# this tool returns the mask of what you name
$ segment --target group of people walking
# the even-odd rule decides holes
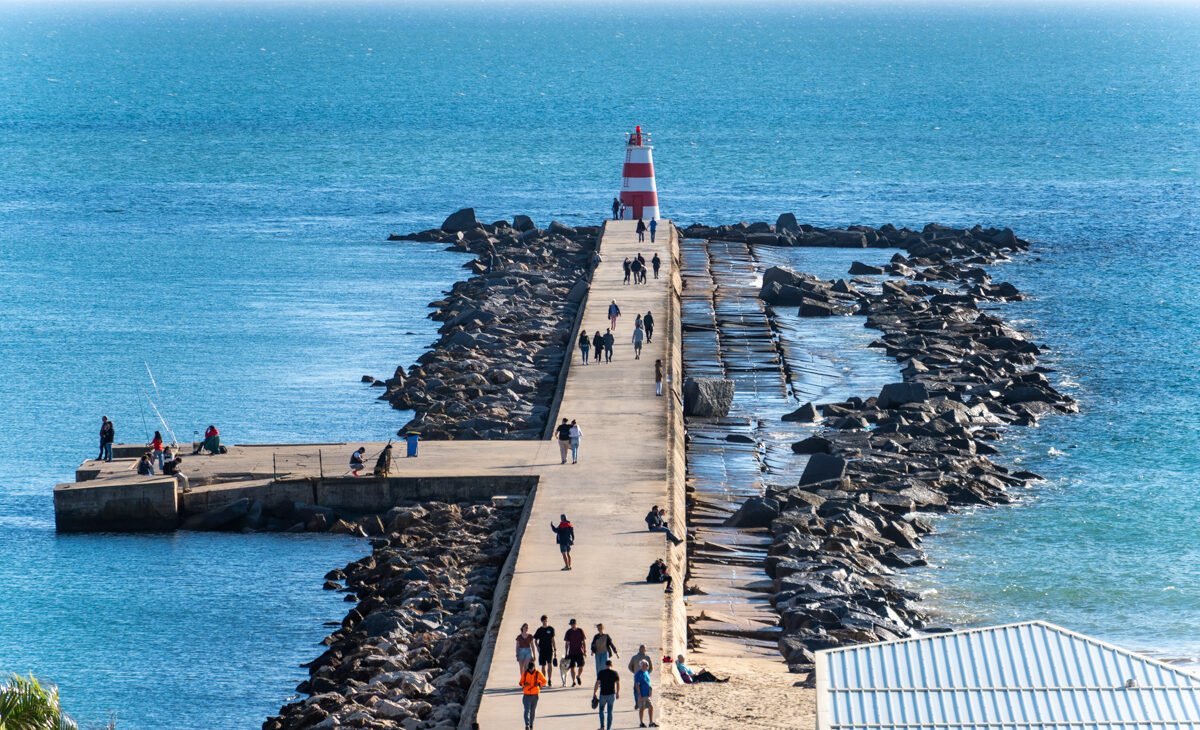
[[[589,652],[594,661],[595,677],[592,687],[591,707],[599,713],[600,730],[612,730],[615,705],[621,694],[621,678],[613,660],[621,658],[616,644],[600,622],[595,625],[596,631],[589,640],[575,618],[571,618],[562,639],[564,654],[560,661],[557,651],[556,630],[549,622],[548,616],[542,615],[536,632],[530,633],[528,624],[523,624],[515,642],[516,657],[520,674],[525,730],[533,730],[541,689],[553,687],[554,668],[558,669],[561,688],[585,686],[584,672]],[[653,663],[644,643],[626,665],[632,675],[633,697],[641,728],[646,726],[647,713],[650,727],[658,727],[654,719],[653,690],[651,678]]]
[[[609,304],[608,313],[610,325],[602,335],[598,328],[590,338],[586,330],[581,331],[577,342],[581,355],[582,364],[587,365],[593,362],[611,363],[615,344],[614,330],[622,312],[614,300]],[[631,341],[636,359],[640,359],[643,344],[652,342],[654,327],[654,318],[652,312],[648,311],[643,315],[638,314],[635,319]]]
[[[661,267],[661,260],[656,252],[648,265],[645,259],[640,252],[634,258],[626,257],[623,262],[624,284],[629,285],[632,279],[632,284],[647,284],[647,270],[652,269],[655,280],[659,278]]]

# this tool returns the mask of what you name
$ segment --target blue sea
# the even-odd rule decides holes
[[[412,362],[435,336],[424,305],[462,274],[463,257],[423,244],[386,243],[387,233],[434,226],[457,207],[473,204],[487,220],[528,212],[539,222],[597,223],[618,186],[624,133],[639,123],[653,135],[662,210],[680,223],[770,219],[788,209],[812,224],[1006,224],[1036,242],[1033,253],[997,270],[1034,297],[1004,311],[1048,345],[1056,379],[1082,403],[1082,413],[1011,433],[1003,458],[1047,477],[1016,506],[948,517],[928,545],[935,566],[912,577],[948,624],[1039,618],[1172,658],[1200,656],[1199,460],[1200,352],[1200,11],[1179,7],[1086,10],[1077,6],[809,5],[265,4],[80,4],[0,5],[0,671],[34,672],[60,684],[66,706],[89,725],[115,716],[120,728],[255,727],[289,697],[344,603],[319,589],[322,575],[368,549],[353,538],[270,535],[55,536],[50,489],[94,451],[100,415],[115,419],[120,440],[143,441],[158,424],[151,400],[181,442],[212,422],[233,442],[383,438],[406,421],[357,380]]]

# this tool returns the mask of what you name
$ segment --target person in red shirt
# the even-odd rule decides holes
[[[160,472],[164,467],[164,443],[160,431],[155,431],[152,441],[149,445],[151,450],[152,455],[157,462]]]
[[[193,453],[198,455],[202,451],[206,451],[211,454],[216,454],[220,453],[220,435],[218,430],[215,426],[210,424],[205,431],[203,441]]]
[[[576,625],[576,621],[573,617],[569,622],[570,628],[564,633],[566,661],[568,670],[572,679],[572,686],[582,685],[582,673],[587,653],[585,632]]]

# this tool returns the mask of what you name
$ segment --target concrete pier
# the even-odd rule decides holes
[[[178,489],[170,477],[137,477],[132,458],[82,464],[76,482],[55,487],[56,514],[60,530],[175,530],[185,515],[206,513],[247,497],[269,502],[286,500],[350,511],[382,512],[403,499],[477,499],[508,495],[533,495],[522,536],[498,587],[492,627],[476,668],[475,683],[462,717],[464,730],[476,719],[483,728],[517,727],[522,710],[514,643],[522,622],[535,628],[544,613],[557,629],[559,660],[566,660],[561,639],[573,617],[590,638],[601,622],[620,650],[613,663],[623,679],[616,724],[623,728],[636,724],[628,660],[642,643],[655,660],[651,675],[657,688],[664,683],[662,657],[682,652],[686,639],[682,578],[686,553],[682,546],[673,548],[661,533],[648,533],[643,518],[652,505],[665,506],[677,535],[685,531],[685,468],[681,358],[679,248],[673,224],[660,220],[657,243],[638,243],[634,221],[608,221],[599,245],[602,261],[595,272],[579,327],[590,335],[609,328],[608,307],[615,300],[622,312],[614,332],[616,343],[612,362],[583,365],[573,338],[557,417],[578,420],[582,433],[579,464],[561,464],[556,441],[474,441],[422,443],[418,459],[403,458],[403,444],[398,444],[390,478],[351,477],[346,466],[351,450],[366,445],[369,467],[383,443],[231,446],[227,455],[183,457],[190,490]],[[538,710],[540,725],[571,730],[597,726],[589,701],[597,669],[589,656],[582,688],[555,687],[543,692]],[[574,571],[565,571],[549,525],[565,513],[575,525]],[[657,251],[662,263],[658,279],[649,271],[646,285],[623,284],[623,261],[641,252],[649,262]],[[673,595],[644,582],[650,564],[660,556],[668,561],[677,584]],[[635,317],[650,311],[655,319],[654,338],[635,361],[632,340]],[[662,360],[666,377],[663,397],[655,394],[655,360]],[[654,718],[668,728],[670,716]]]

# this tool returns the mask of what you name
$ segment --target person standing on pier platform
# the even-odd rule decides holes
[[[564,513],[560,517],[560,522],[557,526],[551,523],[551,528],[556,536],[556,542],[558,545],[564,562],[564,566],[561,570],[568,571],[572,570],[571,550],[575,537],[573,526]]]
[[[656,396],[663,396],[663,370],[662,359],[657,359],[655,365],[655,378]]]
[[[613,220],[619,219],[620,215],[621,208],[621,204],[618,198],[614,198],[612,205]]]
[[[632,269],[632,263],[630,258],[626,257],[623,262],[624,277],[623,282],[626,285],[630,284]]]
[[[606,363],[611,363],[615,341],[614,335],[612,333],[609,329],[604,336],[604,343]]]
[[[642,327],[636,327],[633,332],[632,343],[635,355],[635,360],[640,360],[640,355],[642,350],[644,333]]]
[[[654,277],[654,278],[658,280],[661,266],[661,260],[657,252],[653,256],[651,261]]]
[[[100,446],[100,451],[97,460],[112,461],[112,448],[115,438],[115,428],[112,421],[106,416],[102,416],[102,423],[99,434]]]
[[[652,218],[649,224],[650,242],[654,243],[658,224],[657,223],[657,219]],[[656,274],[655,278],[657,278],[657,268],[656,270]]]
[[[647,229],[646,224],[643,219],[639,218],[637,223],[636,230],[638,238],[638,242],[644,242],[645,238],[645,233]]]
[[[620,307],[612,300],[608,309],[608,317],[610,320],[610,329],[615,330],[616,326],[617,320],[621,315]]]

